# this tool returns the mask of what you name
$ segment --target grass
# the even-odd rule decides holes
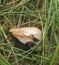
[[[51,65],[59,65],[59,51],[58,53],[59,49],[59,12],[58,14],[59,10],[59,1],[57,0],[3,0],[3,1],[1,0],[0,3],[0,65],[48,65],[46,64]],[[28,27],[32,27],[32,26],[36,27],[42,30],[42,39],[38,42],[36,46],[33,47],[28,50],[21,49],[23,48],[22,45],[20,49],[20,45],[19,43],[21,42],[18,42],[12,38],[12,37],[9,32],[9,29],[14,28]],[[40,49],[38,50],[41,50],[37,53],[33,53],[34,51],[39,45]],[[18,46],[18,47],[16,46],[15,48],[15,44],[19,45]]]

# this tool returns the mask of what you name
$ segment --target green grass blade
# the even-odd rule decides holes
[[[16,7],[15,5],[15,9],[13,6],[12,10],[14,10],[20,6],[24,5],[25,4],[31,0],[22,0]]]
[[[5,56],[0,55],[0,64],[5,65],[10,65],[8,61],[3,57]]]
[[[54,62],[57,56],[59,48],[59,42],[58,40],[56,48],[54,52],[54,54],[50,63],[50,65],[54,65]]]

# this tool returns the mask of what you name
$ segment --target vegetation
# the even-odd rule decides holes
[[[59,51],[58,53],[59,49],[59,12],[58,14],[59,10],[59,0],[0,0],[0,65],[59,65]],[[42,33],[42,38],[38,43],[38,44],[28,50],[25,50],[19,47],[20,45],[19,43],[21,42],[17,42],[14,38],[13,39],[9,32],[10,29],[13,28],[20,28],[22,27],[36,27],[40,29],[41,29]],[[37,53],[33,53],[34,51],[39,45],[41,47],[39,52]],[[17,44],[18,46],[18,47],[14,45]]]

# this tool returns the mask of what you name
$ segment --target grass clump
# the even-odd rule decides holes
[[[1,0],[0,3],[0,65],[48,65],[46,64],[51,65],[59,65],[59,51],[58,53],[59,49],[59,12],[58,14],[59,10],[58,5],[59,7],[59,1],[57,0],[3,0],[3,1]],[[17,44],[21,43],[16,41],[16,43],[14,39],[14,37],[13,39],[9,33],[9,29],[12,28],[20,28],[22,27],[36,27],[41,29],[42,31],[42,39],[37,43],[39,44],[35,46],[30,49],[25,51],[25,50],[19,47],[15,47],[15,45],[14,47],[15,43]],[[33,54],[34,50],[39,46],[41,46],[41,51],[39,51],[39,52],[35,54],[34,52]]]

